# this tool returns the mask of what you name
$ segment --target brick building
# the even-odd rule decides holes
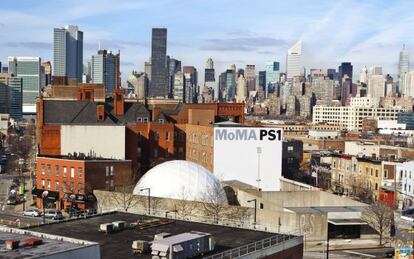
[[[188,154],[186,150],[187,132],[187,125],[198,125],[212,128],[213,123],[230,120],[239,123],[244,123],[244,104],[232,103],[185,104],[172,100],[161,100],[151,99],[143,101],[125,98],[123,89],[115,89],[112,95],[102,99],[97,86],[86,85],[79,87],[75,100],[73,93],[57,95],[50,97],[40,97],[37,102],[37,114],[38,118],[37,131],[37,137],[38,151],[40,155],[69,155],[68,150],[75,152],[90,153],[97,157],[109,158],[114,157],[120,159],[131,160],[132,168],[137,180],[149,169],[162,162],[171,159],[186,159]],[[69,137],[75,138],[77,143],[84,143],[87,149],[90,145],[90,150],[82,150],[68,149],[68,128],[73,132],[87,132]],[[102,136],[105,127],[94,128],[91,126],[102,126],[113,127],[115,133]],[[124,148],[112,149],[116,142],[124,142]],[[113,155],[105,153],[109,150],[113,150]],[[124,132],[119,132],[120,127],[124,127]],[[94,140],[94,144],[87,144]],[[103,147],[97,149],[97,145]]]
[[[96,208],[96,200],[93,194],[93,189],[113,190],[118,187],[129,186],[133,180],[134,176],[132,169],[132,164],[130,160],[123,160],[101,159],[78,156],[41,156],[37,157],[36,186],[32,193],[36,196],[35,202],[37,207],[42,208],[42,192],[48,190],[48,196],[45,200],[45,207],[52,208],[62,209],[70,207],[74,203],[80,209],[85,209]]]

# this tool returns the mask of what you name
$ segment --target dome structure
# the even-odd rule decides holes
[[[193,162],[184,160],[173,160],[162,163],[156,166],[143,175],[133,190],[133,194],[143,195],[147,195],[148,193],[146,188],[150,188],[150,192],[151,196],[158,197],[175,199],[201,201],[215,203],[227,203],[226,195],[224,190],[221,186],[219,180],[207,169]]]

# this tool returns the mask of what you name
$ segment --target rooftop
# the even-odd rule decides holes
[[[82,248],[86,246],[90,246],[97,245],[96,243],[75,239],[69,239],[61,236],[51,235],[47,235],[40,233],[32,231],[23,230],[0,226],[0,258],[11,258],[9,259],[18,258],[38,258],[44,256],[52,255],[66,252],[72,250]],[[18,249],[11,250],[7,250],[5,240],[16,240],[20,241]],[[38,239],[43,240],[41,244],[34,246],[25,246],[24,241],[31,239]]]
[[[213,235],[216,243],[215,250],[208,254],[214,254],[278,235],[273,233],[208,224],[177,220],[168,220],[160,218],[121,212],[115,212],[89,218],[34,227],[33,230],[45,233],[54,234],[58,234],[74,238],[80,238],[99,243],[101,250],[101,254],[103,258],[129,258],[138,257],[133,255],[131,245],[134,240],[140,240],[153,241],[155,234],[166,232],[174,235],[192,231],[205,232]],[[141,223],[136,228],[129,228],[116,233],[106,234],[99,232],[100,224],[113,222],[116,221],[125,221],[128,223]],[[141,258],[151,258],[150,254],[140,255]],[[153,223],[149,224],[152,219]]]

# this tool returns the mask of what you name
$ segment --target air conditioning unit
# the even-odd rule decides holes
[[[110,233],[111,232],[114,230],[114,225],[111,223],[105,223],[100,225],[100,229],[98,229],[102,232]]]
[[[116,221],[111,223],[113,224],[113,225],[115,229],[120,230],[122,230],[126,228],[126,224],[128,224],[124,221]]]

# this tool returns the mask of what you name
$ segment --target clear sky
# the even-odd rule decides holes
[[[258,69],[263,69],[267,61],[276,60],[282,62],[281,67],[284,72],[287,48],[301,38],[304,45],[305,64],[307,68],[337,68],[341,61],[351,61],[354,65],[354,75],[358,75],[362,65],[382,65],[385,73],[396,74],[399,52],[404,42],[409,50],[414,49],[414,1],[382,0],[364,1],[360,0],[328,1],[290,0],[286,1],[270,0],[150,0],[15,0],[13,1],[2,1],[0,9],[0,60],[6,61],[7,56],[39,56],[44,60],[52,60],[53,50],[53,28],[71,24],[78,25],[84,33],[84,60],[88,61],[93,53],[97,52],[99,40],[102,48],[121,51],[121,70],[125,79],[133,70],[143,70],[143,63],[150,55],[151,27],[168,27],[168,55],[181,60],[184,65],[195,65],[200,72],[200,81],[203,81],[203,71],[207,57],[213,57],[217,73],[234,63],[238,67],[243,67],[247,64],[255,64]]]

